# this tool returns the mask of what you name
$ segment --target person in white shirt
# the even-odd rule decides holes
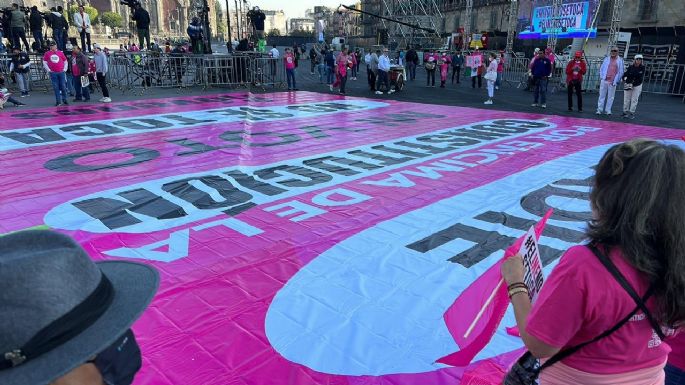
[[[378,65],[377,84],[375,93],[379,95],[384,94],[380,89],[381,83],[385,84],[386,90],[389,95],[395,91],[390,87],[389,79],[390,61],[388,54],[388,49],[384,47],[383,52],[378,61]]]
[[[85,12],[84,6],[79,6],[78,10],[73,16],[75,26],[80,35],[81,41],[81,46],[84,51],[91,52],[91,21],[88,13]]]
[[[620,57],[618,48],[615,46],[610,48],[610,55],[605,58],[600,68],[600,89],[596,114],[603,114],[611,115],[611,111],[616,90],[616,86],[620,83],[624,72],[624,63],[622,58]]]
[[[274,60],[270,60],[271,66],[272,77],[273,76],[275,76],[277,71],[279,61],[280,53],[278,49],[276,48],[276,44],[273,44],[272,48],[269,52],[270,57]]]

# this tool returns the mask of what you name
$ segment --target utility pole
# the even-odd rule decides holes
[[[514,37],[516,33],[517,22],[518,16],[518,0],[510,0],[509,14],[508,23],[507,34],[507,38],[505,52],[509,54],[513,54]]]
[[[239,16],[240,15],[238,3],[238,0],[234,0],[235,6],[236,20],[236,24],[238,36],[238,40],[240,40],[243,38],[241,24]]]

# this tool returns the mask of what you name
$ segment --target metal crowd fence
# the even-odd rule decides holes
[[[645,63],[645,73],[642,92],[646,93],[663,94],[685,96],[685,64],[661,63]],[[503,81],[517,88],[525,88],[528,84],[528,66],[531,59],[527,58],[511,58],[504,63]],[[587,57],[586,61],[587,71],[583,79],[583,89],[587,92],[598,92],[600,85],[600,69],[604,58],[598,57]],[[566,76],[565,71],[567,60],[559,59],[555,65],[555,69],[549,87],[552,91],[566,88]],[[626,61],[626,66],[633,65],[631,61]]]
[[[126,92],[139,92],[143,94],[146,90],[156,88],[182,88],[199,87],[205,89],[211,87],[249,88],[257,87],[263,89],[285,87],[286,74],[283,60],[257,54],[213,55],[193,55],[181,53],[133,52],[114,52],[109,55],[107,80],[111,88]],[[30,73],[30,86],[33,91],[51,92],[51,82],[42,64],[42,55],[30,54],[32,63]],[[11,58],[10,54],[0,54],[0,72],[9,79]]]

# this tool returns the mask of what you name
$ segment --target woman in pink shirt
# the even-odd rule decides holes
[[[445,85],[447,77],[449,70],[449,66],[451,62],[450,58],[447,54],[446,52],[442,52],[442,53],[438,60],[439,70],[440,68],[441,83],[440,87],[445,89]]]
[[[523,283],[524,267],[520,255],[509,259],[502,265],[503,278],[507,282],[521,338],[532,356],[543,359],[551,357],[562,351],[592,340],[618,326],[613,332],[543,369],[540,374],[540,385],[582,384],[587,385],[663,385],[665,366],[674,329],[683,327],[685,316],[685,229],[681,222],[685,214],[685,152],[677,146],[643,139],[637,139],[611,147],[598,164],[590,196],[593,218],[589,223],[587,233],[591,245],[570,247],[545,282],[535,303],[531,305],[527,288]],[[625,288],[608,270],[611,264],[626,278]],[[628,292],[630,287],[638,297],[645,298],[643,311]]]

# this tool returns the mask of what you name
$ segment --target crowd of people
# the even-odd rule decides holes
[[[477,48],[471,52],[426,50],[421,61],[416,50],[410,47],[395,54],[392,59],[387,49],[368,50],[364,54],[358,48],[351,52],[346,46],[338,52],[326,46],[322,47],[313,46],[309,51],[310,75],[318,74],[319,83],[328,84],[331,91],[336,90],[341,94],[345,94],[347,80],[357,80],[360,64],[366,65],[369,90],[377,94],[382,94],[381,87],[388,93],[395,92],[389,73],[391,66],[399,66],[406,74],[406,80],[412,82],[416,80],[416,71],[422,64],[426,77],[426,87],[436,87],[436,78],[439,78],[439,88],[446,88],[448,81],[452,84],[461,84],[462,75],[471,79],[471,88],[483,88],[483,78],[488,93],[484,105],[494,105],[495,94],[502,84],[507,56],[503,51],[482,52]],[[562,69],[560,61],[550,48],[542,49],[536,48],[528,64],[528,78],[526,90],[533,92],[532,107],[547,108],[548,90],[551,79],[556,76],[561,76],[567,92],[568,111],[574,111],[574,96],[577,111],[582,113],[584,78],[589,70],[582,51],[575,52]],[[626,67],[615,46],[599,68],[600,81],[597,114],[611,115],[616,87],[622,84],[624,88],[623,118],[634,119],[641,92],[645,74],[642,55],[636,54],[632,63]],[[295,55],[295,62],[290,76],[294,85],[294,73],[299,55]],[[390,60],[380,63],[385,55]],[[271,55],[278,49],[274,46]]]

